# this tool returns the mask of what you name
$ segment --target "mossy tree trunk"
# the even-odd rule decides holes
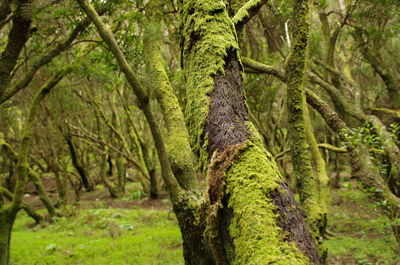
[[[313,0],[294,0],[292,28],[293,39],[291,50],[286,69],[288,115],[288,132],[290,136],[290,144],[293,168],[296,179],[298,183],[301,203],[309,225],[318,242],[322,243],[324,232],[326,227],[327,201],[329,194],[328,182],[329,182],[325,167],[325,163],[320,153],[312,130],[306,101],[305,88],[307,82],[308,62],[309,53],[308,48],[312,6]]]
[[[287,188],[280,175],[277,166],[270,155],[263,147],[262,141],[248,118],[248,113],[244,100],[241,63],[239,63],[238,46],[234,25],[228,15],[224,2],[205,0],[199,1],[185,0],[180,2],[183,61],[187,79],[187,114],[191,144],[203,170],[208,172],[208,211],[206,235],[217,264],[260,264],[264,263],[285,264],[299,264],[320,263],[317,247],[291,192]]]

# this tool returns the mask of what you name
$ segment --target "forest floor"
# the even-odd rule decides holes
[[[105,190],[100,188],[96,192],[84,195],[79,206],[70,206],[64,209],[65,217],[55,218],[52,224],[33,227],[29,225],[33,221],[21,212],[15,225],[12,240],[12,265],[52,265],[75,264],[118,265],[122,264],[147,265],[177,265],[184,264],[182,256],[181,237],[177,222],[167,198],[154,201],[140,198],[140,191],[133,191],[131,186],[131,196],[120,200],[110,200]],[[391,265],[400,264],[400,253],[399,248],[391,232],[389,220],[381,214],[376,205],[371,204],[353,180],[343,182],[340,189],[333,192],[329,218],[329,232],[333,235],[324,243],[329,249],[329,264],[360,265]],[[32,197],[33,202],[37,204],[37,198]]]

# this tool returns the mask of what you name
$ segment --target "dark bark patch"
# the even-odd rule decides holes
[[[210,158],[215,150],[221,152],[229,146],[242,143],[249,139],[250,134],[245,124],[248,119],[248,112],[244,102],[244,97],[242,89],[243,82],[240,69],[241,68],[234,52],[228,52],[229,55],[226,59],[225,74],[217,74],[214,78],[215,89],[210,96],[211,101],[209,109],[209,115],[206,122],[205,128],[208,135],[208,149],[207,149]]]
[[[278,224],[287,234],[286,240],[291,242],[295,242],[302,253],[307,257],[308,257],[313,264],[322,264],[321,259],[317,250],[318,248],[312,235],[305,221],[304,220],[305,218],[298,205],[294,198],[293,194],[288,188],[286,184],[282,182],[280,185],[280,190],[275,191],[272,195],[272,199],[274,204],[277,208],[279,216],[277,220]]]

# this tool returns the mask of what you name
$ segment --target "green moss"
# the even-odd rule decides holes
[[[225,59],[229,51],[237,51],[238,46],[235,28],[226,11],[225,4],[221,1],[206,0],[204,1],[184,1],[180,9],[182,41],[184,58],[183,57],[187,80],[187,98],[186,115],[189,131],[191,138],[191,145],[195,153],[200,159],[200,167],[205,171],[208,163],[207,144],[204,128],[210,102],[209,94],[214,90],[214,76],[217,74],[224,74],[224,69]]]
[[[235,25],[241,22],[249,16],[248,10],[249,10],[259,5],[262,0],[252,0],[248,1],[240,8],[232,19],[232,20]]]
[[[248,141],[246,148],[242,149],[235,162],[226,173],[226,193],[230,195],[229,205],[234,211],[234,216],[231,223],[230,232],[234,242],[236,257],[235,264],[283,264],[308,264],[307,260],[294,243],[284,241],[286,235],[277,224],[277,220],[276,208],[273,203],[269,198],[272,192],[280,189],[279,181],[282,181],[281,177],[275,163],[269,160],[265,154],[266,150]]]

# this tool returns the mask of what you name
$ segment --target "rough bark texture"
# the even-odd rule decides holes
[[[217,74],[214,79],[214,84],[215,88],[210,96],[211,100],[208,116],[205,126],[205,129],[208,136],[208,145],[207,150],[210,158],[215,151],[221,152],[230,146],[242,143],[249,139],[250,134],[246,124],[248,120],[248,112],[244,102],[244,97],[242,87],[243,85],[242,80],[241,69],[239,63],[235,58],[235,54],[230,53],[228,58],[226,58],[226,66],[224,67],[225,73],[223,74]]]

